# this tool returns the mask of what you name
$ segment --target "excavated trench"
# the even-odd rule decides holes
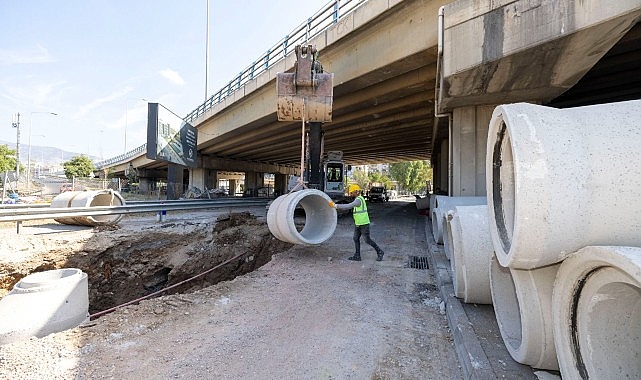
[[[266,223],[247,212],[226,214],[218,217],[215,224],[190,221],[167,223],[133,231],[117,228],[102,228],[77,251],[63,254],[59,252],[43,252],[40,261],[32,261],[26,265],[9,266],[0,263],[0,287],[4,294],[12,289],[13,285],[27,274],[64,267],[80,269],[89,276],[89,311],[91,315],[163,290],[175,284],[183,283],[157,295],[191,292],[253,271],[271,260],[272,255],[289,249],[292,245],[275,239],[271,234]],[[221,264],[239,255],[228,263]]]

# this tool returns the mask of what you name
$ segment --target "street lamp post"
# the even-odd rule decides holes
[[[39,111],[34,111],[30,113],[29,139],[28,137],[28,154],[27,177],[27,190],[30,190],[31,178],[31,148],[32,124],[33,114],[41,113],[42,114],[48,114],[56,116],[58,116],[58,114],[53,112]]]
[[[19,181],[20,161],[20,153],[19,155],[20,149],[20,112],[19,114],[18,112],[16,121],[12,122],[12,127],[13,127],[17,129],[16,143],[16,180]]]

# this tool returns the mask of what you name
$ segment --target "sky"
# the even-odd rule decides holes
[[[183,118],[205,100],[206,69],[209,73],[207,93],[211,96],[279,41],[327,4],[330,0],[209,0],[209,61],[207,65],[207,0],[0,0],[0,17],[2,28],[0,35],[0,140],[11,142],[10,149],[14,149],[17,136],[12,124],[20,112],[20,144],[52,147],[106,159],[120,155],[146,142],[147,102],[158,102]]]

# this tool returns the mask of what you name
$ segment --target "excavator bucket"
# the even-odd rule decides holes
[[[304,117],[307,122],[331,122],[333,99],[333,73],[323,73],[320,63],[314,59],[316,51],[311,45],[306,47],[296,46],[297,61],[293,73],[278,73],[276,78],[278,103],[277,108],[278,121],[299,121]]]

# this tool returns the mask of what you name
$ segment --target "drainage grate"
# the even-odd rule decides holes
[[[429,269],[428,258],[427,256],[409,256],[409,260],[408,265],[409,268],[418,269]]]

